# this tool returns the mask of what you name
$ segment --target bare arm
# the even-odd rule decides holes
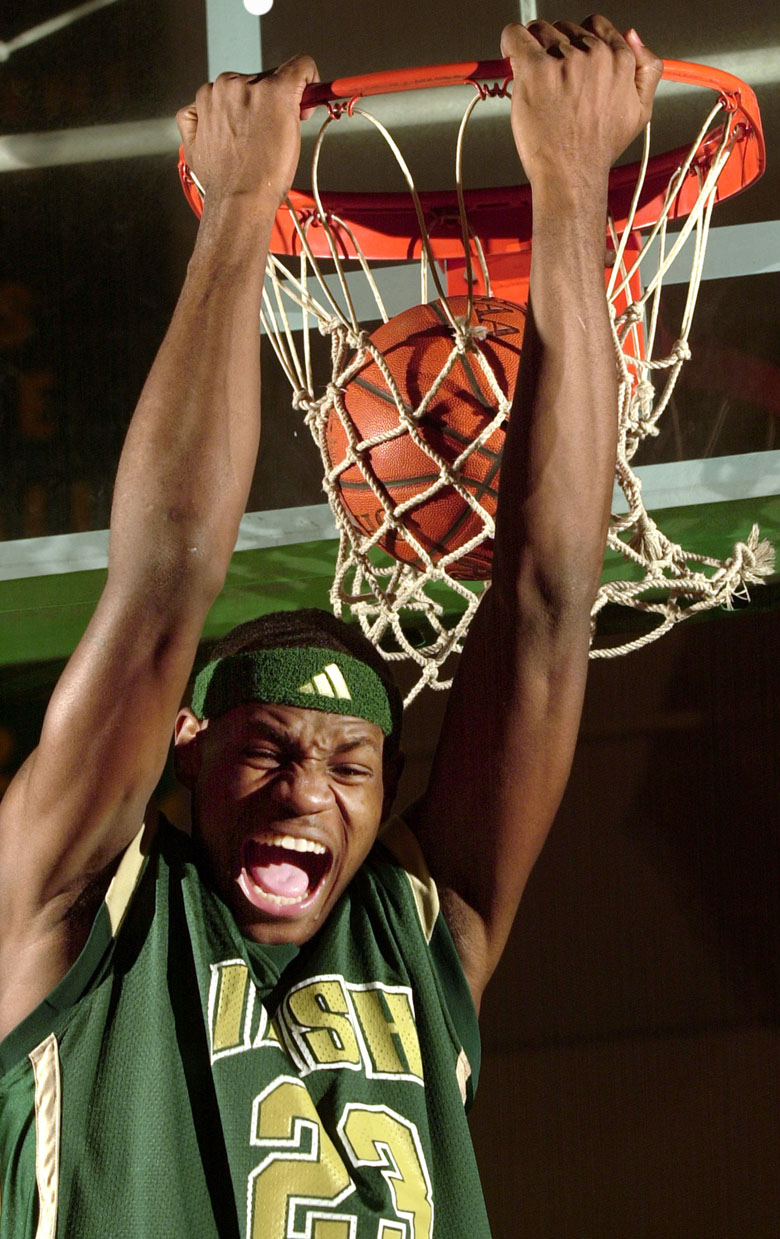
[[[617,431],[617,377],[604,291],[606,197],[609,167],[649,117],[661,64],[632,33],[626,41],[604,18],[594,17],[579,26],[567,23],[507,26],[501,43],[514,68],[512,119],[517,148],[532,186],[534,218],[530,299],[516,398],[503,456],[491,587],[474,620],[453,688],[427,794],[416,809],[414,825],[442,894],[443,905],[477,1004],[506,941],[527,877],[546,836],[565,787],[577,735],[587,669],[590,609],[600,578],[613,481]]]
[[[194,104],[178,116],[187,154],[206,189],[206,203],[197,241],[176,311],[129,427],[118,470],[112,511],[107,585],[92,619],[52,696],[38,748],[18,774],[0,806],[0,1037],[43,997],[70,964],[83,939],[71,910],[139,828],[144,809],[163,767],[174,720],[208,609],[224,581],[254,469],[260,431],[260,381],[257,325],[267,245],[275,211],[292,179],[298,159],[300,99],[305,85],[317,75],[311,60],[300,57],[258,84],[230,74],[201,89]]]

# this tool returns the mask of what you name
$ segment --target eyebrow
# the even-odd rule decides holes
[[[290,742],[290,737],[283,731],[275,727],[266,721],[257,719],[250,719],[247,723],[247,730],[257,735],[275,742],[281,746]]]
[[[256,735],[272,741],[281,747],[285,747],[298,742],[294,737],[264,719],[249,719],[247,728]],[[346,739],[333,748],[333,754],[341,754],[362,747],[367,746],[379,752],[381,747],[374,737],[365,733]]]
[[[344,741],[334,749],[334,753],[342,753],[360,747],[367,746],[379,751],[379,746],[374,737],[366,735],[361,735],[353,739]]]

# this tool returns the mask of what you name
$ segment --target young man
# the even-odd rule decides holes
[[[52,696],[39,745],[9,788],[0,814],[0,1236],[202,1237],[467,1238],[489,1233],[463,1116],[479,1060],[474,1011],[503,948],[526,880],[562,795],[575,741],[587,667],[590,606],[598,583],[611,494],[616,438],[616,374],[603,285],[607,177],[611,164],[648,119],[662,65],[637,38],[594,16],[583,22],[506,27],[501,42],[515,74],[511,124],[535,203],[531,292],[517,400],[503,458],[493,583],[468,636],[425,798],[373,848],[395,788],[398,702],[378,660],[340,627],[312,613],[269,619],[236,634],[197,681],[191,709],[178,711],[206,614],[225,578],[258,449],[260,396],[255,325],[271,221],[298,164],[300,99],[316,68],[302,56],[261,80],[224,74],[178,116],[187,157],[207,191],[204,214],[180,301],[129,428],[116,482],[107,584],[92,621]],[[147,811],[175,719],[178,772],[194,794],[192,844]]]

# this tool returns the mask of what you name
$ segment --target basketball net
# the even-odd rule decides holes
[[[456,148],[456,177],[470,313],[459,319],[451,314],[412,175],[398,145],[378,118],[353,102],[331,107],[314,146],[312,180],[316,211],[299,217],[289,199],[287,205],[301,248],[296,260],[269,256],[260,321],[293,388],[293,406],[302,412],[322,455],[325,490],[339,530],[339,552],[330,600],[337,615],[349,610],[387,660],[412,660],[420,671],[406,702],[423,688],[448,689],[447,660],[459,652],[487,582],[465,582],[452,573],[456,561],[494,535],[494,522],[462,479],[466,462],[504,422],[511,409],[480,346],[481,329],[470,322],[475,274],[490,297],[491,279],[483,247],[468,220],[462,184],[462,146],[470,116],[488,90],[478,88],[460,124]],[[632,566],[628,579],[604,583],[592,608],[592,639],[598,616],[608,602],[658,616],[654,628],[618,646],[592,645],[591,658],[613,658],[656,640],[684,618],[713,607],[726,607],[772,570],[775,553],[756,528],[723,561],[686,549],[666,536],[644,507],[641,482],[631,463],[641,442],[655,434],[689,350],[688,342],[719,177],[735,146],[733,118],[720,99],[710,111],[687,157],[670,177],[660,217],[644,236],[632,227],[651,150],[649,125],[632,206],[619,233],[612,217],[607,221],[614,255],[607,293],[619,378],[619,437],[615,475],[628,509],[611,520],[606,544]],[[383,136],[407,183],[420,228],[419,265],[421,303],[438,296],[451,323],[452,346],[447,362],[415,408],[411,408],[380,351],[357,319],[353,297],[355,271],[374,297],[378,319],[389,320],[376,279],[349,222],[321,205],[319,167],[324,138],[335,121],[360,116]],[[420,422],[453,366],[468,352],[472,367],[479,367],[495,399],[495,417],[453,463],[446,461],[420,433]],[[408,516],[446,487],[452,487],[479,518],[479,529],[469,542],[435,559],[406,523]],[[371,468],[370,450],[406,433],[427,456],[436,474],[434,482],[397,504]],[[369,360],[379,368],[398,411],[398,426],[363,439],[345,406],[344,389]],[[663,278],[681,254],[692,259],[678,337],[670,349],[660,351],[658,327]],[[355,466],[376,497],[381,519],[370,533],[360,530],[345,503],[338,479]],[[311,331],[317,330],[330,340],[330,380],[317,391],[312,372]],[[698,198],[678,232],[668,230],[678,189],[689,176],[698,176]],[[703,172],[693,163],[696,149],[721,112],[723,131],[709,168]],[[331,463],[326,431],[335,411],[342,422],[347,442],[345,459]],[[324,229],[334,271],[326,275],[308,240],[311,228]],[[416,563],[394,562],[379,547],[402,538],[413,550]],[[301,314],[304,328],[298,341],[292,329]]]

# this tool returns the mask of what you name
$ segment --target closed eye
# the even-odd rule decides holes
[[[339,763],[330,767],[331,771],[338,777],[353,779],[359,779],[370,778],[374,773],[372,768],[359,765],[352,763]]]
[[[275,768],[281,764],[281,755],[273,750],[268,748],[253,746],[242,750],[242,757],[250,764],[264,768]]]

